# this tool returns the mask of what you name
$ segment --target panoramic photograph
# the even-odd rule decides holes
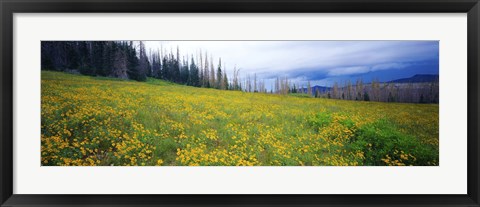
[[[41,41],[41,166],[439,166],[439,41],[431,41],[200,41]]]

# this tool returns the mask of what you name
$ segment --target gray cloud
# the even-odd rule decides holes
[[[149,41],[145,44],[154,51],[162,46],[165,50],[175,52],[177,45],[182,55],[189,59],[200,51],[207,52],[208,56],[212,56],[216,65],[220,56],[227,67],[227,72],[232,73],[234,65],[241,69],[241,74],[251,74],[256,73],[258,77],[267,79],[277,76],[289,76],[293,78],[313,79],[351,75],[383,70],[400,70],[416,62],[438,61],[438,41],[162,41]]]

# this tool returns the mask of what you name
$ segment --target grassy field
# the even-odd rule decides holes
[[[327,166],[362,165],[438,165],[439,151],[439,128],[438,105],[363,102],[251,93],[200,88],[178,85],[150,78],[146,83],[106,78],[82,76],[63,73],[42,71],[41,96],[41,161],[43,166],[60,165],[113,165],[117,166],[148,165],[178,166],[182,165],[221,166],[251,165],[258,166],[299,166],[304,165]]]

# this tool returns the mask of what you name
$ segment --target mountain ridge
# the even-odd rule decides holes
[[[438,82],[439,80],[439,75],[435,74],[416,74],[412,76],[411,77],[398,79],[393,80],[384,82],[380,82],[383,83],[415,83],[434,82]],[[325,92],[331,90],[333,87],[314,85],[316,86],[312,86],[312,93],[314,93],[318,90],[320,92]],[[299,88],[298,90],[300,91],[307,92],[307,88]],[[364,84],[368,85],[372,83],[364,83]],[[353,83],[352,86],[356,86]]]
[[[439,78],[439,75],[433,74],[417,74],[413,76],[408,78],[406,78],[398,79],[386,82],[387,83],[413,83],[430,82],[438,82]]]

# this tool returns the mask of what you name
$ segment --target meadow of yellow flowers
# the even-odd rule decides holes
[[[143,82],[76,75],[42,70],[41,95],[41,162],[43,166],[151,166],[155,165],[172,166],[341,166],[358,165],[362,166],[393,165],[439,165],[439,104],[414,104],[363,102],[240,92],[190,87],[153,79]]]

